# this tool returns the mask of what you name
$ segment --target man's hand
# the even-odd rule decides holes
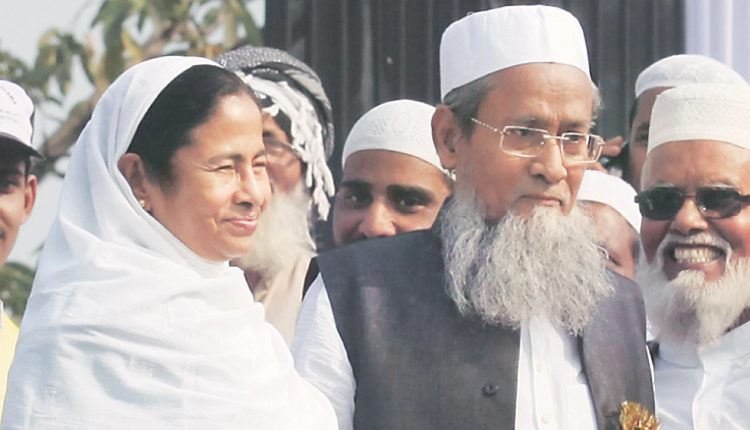
[[[615,157],[619,155],[621,151],[621,147],[625,139],[621,136],[616,136],[606,141],[602,149],[601,156],[610,158]],[[596,170],[607,173],[607,169],[599,162],[592,164],[588,169]]]

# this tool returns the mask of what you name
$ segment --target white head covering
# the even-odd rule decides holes
[[[556,63],[574,66],[589,76],[589,67],[587,50],[583,31],[577,19],[567,11],[552,6],[535,5],[531,6],[509,6],[473,13],[451,24],[443,33],[440,48],[441,99],[452,90],[491,73],[518,65],[532,63]]]
[[[634,201],[636,194],[635,190],[628,183],[617,177],[601,172],[593,170],[586,170],[577,196],[577,201],[583,201],[594,202],[604,204],[610,207],[616,211],[632,226],[638,234],[640,230],[641,216],[638,206]]]
[[[664,87],[675,87],[688,84],[699,83],[715,83],[746,84],[744,78],[731,68],[716,60],[706,56],[689,54],[680,54],[663,58],[650,65],[639,74],[635,84],[635,97],[637,98],[649,89]]]
[[[4,80],[0,80],[0,137],[8,138],[21,144],[28,154],[38,157],[42,157],[32,146],[34,104],[23,88],[12,82]]]
[[[710,140],[726,142],[750,150],[750,85],[712,84],[693,84],[674,88],[666,91],[657,96],[652,113],[649,134],[648,153],[664,143],[689,140]]]
[[[432,139],[431,119],[436,108],[424,103],[406,99],[387,102],[377,106],[366,113],[355,123],[346,140],[342,155],[342,169],[350,156],[355,153],[366,150],[384,150],[396,152],[412,156],[431,164],[444,173],[448,174],[441,164]]]
[[[62,191],[59,211],[46,242],[22,326],[14,362],[11,369],[3,419],[4,428],[67,429],[131,429],[135,428],[228,429],[272,428],[291,429],[335,428],[335,418],[329,403],[295,373],[290,355],[281,336],[264,321],[263,306],[254,302],[240,269],[202,260],[141,208],[116,163],[129,146],[138,125],[158,94],[177,76],[194,65],[216,65],[208,60],[188,57],[165,57],[144,62],[123,73],[104,93],[74,149]]]

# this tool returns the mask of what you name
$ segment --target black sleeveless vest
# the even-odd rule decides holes
[[[518,331],[499,326],[487,326],[480,321],[460,316],[446,292],[440,240],[432,229],[389,238],[369,240],[328,252],[318,257],[318,264],[330,299],[338,330],[345,345],[357,384],[354,421],[354,429],[431,429],[514,429],[520,339]],[[625,400],[637,401],[653,412],[654,406],[650,367],[645,342],[645,316],[640,291],[633,282],[613,274],[617,292],[602,302],[597,313],[578,340],[581,363],[588,380],[599,429],[619,429],[620,403]]]

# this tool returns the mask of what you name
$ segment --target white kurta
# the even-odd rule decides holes
[[[729,332],[713,343],[697,347],[693,344],[676,344],[665,342],[660,344],[658,356],[654,359],[657,413],[663,425],[663,430],[684,429],[750,429],[750,322],[745,324]]]
[[[515,429],[597,429],[596,419],[585,375],[582,370],[580,359],[574,337],[541,318],[534,318],[522,324],[519,357]],[[354,401],[356,383],[344,344],[337,330],[332,308],[322,279],[319,275],[305,297],[298,320],[297,331],[292,350],[298,372],[326,395],[334,406],[341,430],[353,429]]]

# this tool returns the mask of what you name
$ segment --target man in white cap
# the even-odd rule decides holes
[[[21,87],[9,81],[0,80],[0,267],[4,264],[15,242],[20,226],[29,218],[35,202],[37,181],[35,177],[29,173],[31,165],[31,157],[41,157],[31,144],[34,107],[32,101]],[[0,406],[5,394],[7,373],[13,356],[18,329],[11,319],[3,313],[2,301],[0,299]]]
[[[398,100],[382,104],[370,110],[355,123],[347,138],[342,155],[343,179],[334,201],[333,218],[333,234],[335,245],[339,246],[370,238],[391,236],[409,231],[431,228],[440,208],[452,190],[452,181],[441,165],[432,140],[431,119],[435,109],[427,104],[410,100]]]
[[[630,125],[628,142],[622,158],[624,162],[622,177],[631,184],[636,190],[640,190],[641,171],[646,155],[651,114],[656,97],[667,89],[687,84],[700,83],[719,83],[746,84],[745,80],[734,70],[718,61],[706,56],[689,54],[679,54],[660,59],[643,70],[637,78],[635,85],[635,101],[630,111],[629,120]]]
[[[432,229],[364,241],[319,256],[320,276],[309,290],[301,309],[294,348],[297,370],[330,397],[342,428],[375,429],[619,428],[619,419],[630,419],[629,400],[653,410],[650,368],[645,343],[645,317],[640,293],[634,283],[606,270],[593,226],[574,204],[584,169],[598,158],[603,139],[588,133],[599,98],[589,75],[587,52],[580,23],[565,10],[546,6],[510,6],[472,14],[453,23],[443,34],[440,51],[442,101],[432,119],[433,138],[443,166],[455,172],[454,196],[445,203]]]
[[[611,270],[630,279],[634,279],[640,248],[639,232],[641,221],[641,216],[634,200],[636,192],[629,184],[617,177],[595,170],[587,170],[584,174],[577,198],[579,203],[588,213],[595,223],[600,239],[608,260],[607,267]]]
[[[644,291],[648,315],[659,345],[654,360],[657,412],[666,429],[750,429],[750,393],[748,382],[750,378],[750,263],[750,165],[750,88],[744,85],[696,84],[671,89],[657,97],[652,114],[648,150],[642,177],[643,191],[638,194],[638,201],[643,218],[641,233],[645,261],[638,269],[637,278]]]

